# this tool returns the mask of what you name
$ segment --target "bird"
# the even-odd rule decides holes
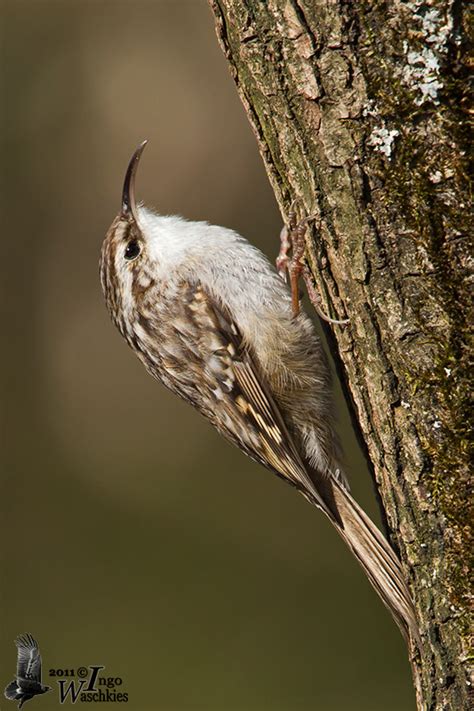
[[[27,633],[19,636],[14,642],[18,650],[17,655],[17,668],[16,677],[5,689],[5,697],[10,700],[19,700],[18,708],[21,709],[24,703],[37,695],[43,694],[53,688],[41,683],[41,667],[42,663],[40,651],[37,643],[31,634]]]
[[[160,215],[135,200],[136,171],[147,141],[143,141],[133,154],[125,174],[121,208],[107,232],[101,250],[99,271],[106,307],[114,324],[152,377],[193,406],[229,441],[298,490],[309,502],[326,515],[362,567],[373,587],[393,616],[407,642],[420,640],[415,610],[400,562],[388,541],[352,497],[341,463],[342,451],[335,428],[334,409],[329,365],[313,324],[303,310],[294,308],[294,299],[284,281],[261,252],[235,231],[205,222],[188,221],[179,216]]]

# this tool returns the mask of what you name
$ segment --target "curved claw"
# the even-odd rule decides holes
[[[303,218],[297,223],[296,228],[300,229],[305,225],[312,221],[318,220],[319,216],[317,214],[313,214],[307,216]]]
[[[329,323],[337,325],[346,325],[351,321],[348,319],[334,319],[328,316],[321,310],[319,306],[313,303],[316,312],[321,319]]]
[[[333,319],[325,314],[320,305],[321,298],[314,285],[313,277],[309,268],[306,264],[303,269],[303,276],[309,298],[316,312],[321,319],[329,323],[337,325],[347,325],[351,319]]]
[[[296,209],[298,205],[304,208],[304,204],[302,198],[297,197],[292,200],[288,212],[288,226],[291,232],[299,227],[301,223],[297,221],[297,214]]]
[[[302,198],[298,197],[297,197],[293,199],[290,205],[289,212],[290,213],[294,212],[297,205],[299,204],[301,205],[303,201],[302,202]]]

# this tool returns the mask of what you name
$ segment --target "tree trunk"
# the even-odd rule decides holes
[[[467,101],[463,92],[468,63],[465,54],[466,10],[460,2],[387,1],[382,3],[317,0],[210,0],[220,41],[253,129],[282,213],[286,215],[293,198],[300,198],[307,215],[318,215],[318,229],[308,229],[306,256],[327,312],[337,318],[350,318],[349,326],[331,328],[333,345],[373,467],[394,545],[400,553],[416,605],[423,637],[422,654],[411,658],[419,709],[468,709],[468,667],[469,527],[467,334],[468,312],[468,241],[465,230],[467,205]]]

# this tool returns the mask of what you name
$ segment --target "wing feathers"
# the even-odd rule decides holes
[[[17,677],[41,682],[41,655],[36,640],[29,634],[25,634],[19,636],[15,641],[18,650],[17,663]]]
[[[222,434],[254,459],[273,471],[296,487],[312,502],[324,511],[361,564],[371,582],[406,635],[408,629],[417,639],[419,633],[409,592],[398,560],[385,539],[339,482],[304,464],[279,408],[273,398],[271,389],[260,371],[254,355],[244,344],[238,328],[225,308],[199,285],[183,284],[169,304],[169,321],[176,326],[169,337],[157,323],[156,333],[148,332],[149,339],[143,352],[156,350],[150,362],[145,362],[149,370],[166,385],[196,406]],[[165,371],[153,367],[156,362],[166,363]]]
[[[318,494],[307,472],[295,447],[280,413],[271,396],[265,391],[262,378],[256,375],[256,369],[251,359],[250,353],[246,355],[242,363],[234,363],[234,369],[237,381],[241,387],[246,399],[245,413],[250,419],[258,430],[259,435],[267,460],[266,464],[288,479],[295,485],[312,494],[319,499]]]

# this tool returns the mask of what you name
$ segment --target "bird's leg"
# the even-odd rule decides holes
[[[294,200],[291,205],[288,216],[288,225],[284,225],[280,234],[280,250],[276,262],[277,271],[286,283],[286,272],[290,277],[293,316],[297,316],[300,309],[298,283],[301,276],[304,280],[309,298],[319,316],[327,322],[340,325],[348,324],[349,319],[339,320],[328,317],[321,308],[321,299],[315,287],[311,271],[304,259],[306,245],[304,237],[308,222],[318,218],[314,216],[308,216],[297,222],[295,208],[298,200]],[[290,249],[292,253],[291,259],[288,255]]]
[[[290,233],[290,237],[292,248],[292,257],[288,267],[288,271],[290,279],[290,286],[292,298],[292,305],[293,315],[298,316],[300,308],[299,287],[299,281],[301,276],[304,272],[303,258],[306,247],[304,237],[307,221],[312,218],[307,217],[298,222]]]
[[[292,241],[291,236],[297,225],[295,208],[298,200],[294,200],[291,204],[288,216],[288,224],[284,224],[280,233],[280,250],[276,262],[276,268],[281,278],[286,282],[287,280],[287,273],[291,259],[288,254],[292,248]]]
[[[276,267],[279,274],[284,281],[287,282],[287,272],[290,276],[290,283],[292,298],[292,309],[295,316],[299,314],[299,302],[298,283],[303,267],[301,260],[303,256],[305,247],[304,238],[304,226],[309,218],[307,218],[297,223],[296,206],[298,201],[296,198],[291,204],[288,216],[288,224],[284,225],[280,233],[280,250],[276,262]],[[292,253],[290,258],[289,254],[290,250]]]

